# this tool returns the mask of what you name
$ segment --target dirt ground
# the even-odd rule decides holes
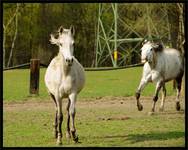
[[[134,112],[138,113],[139,111],[137,110],[136,101],[135,97],[131,96],[132,97],[113,97],[107,96],[109,97],[100,97],[87,99],[77,100],[76,107],[76,108],[79,112],[79,109],[84,109],[89,111],[99,109],[111,109],[113,110],[118,108],[119,109],[123,109],[126,113],[130,114]],[[44,110],[42,111],[49,110],[54,111],[54,106],[55,106],[52,100],[51,99],[43,101],[39,99],[40,100],[32,98],[31,98],[26,101],[22,102],[17,102],[5,103],[3,104],[3,108],[5,112],[19,111],[38,110]],[[159,99],[156,104],[156,112],[159,113],[171,113],[176,112],[175,107],[175,96],[167,96],[165,102],[164,112],[159,112],[159,109],[161,100]],[[151,111],[152,101],[152,97],[141,97],[141,104],[142,102],[144,109],[142,110],[146,113],[147,113]],[[109,120],[118,119],[122,120],[130,118],[127,116],[120,116],[122,115],[114,117],[108,118],[103,118],[99,117],[98,119],[105,120],[103,119]],[[181,108],[180,113],[184,113],[185,105],[185,99],[184,97],[180,97],[180,102]],[[67,100],[63,98],[63,110],[65,111],[66,106],[67,104]]]

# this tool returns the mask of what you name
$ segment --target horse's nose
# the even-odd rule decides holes
[[[73,58],[67,58],[66,61],[67,62],[69,66],[71,66],[73,62]]]

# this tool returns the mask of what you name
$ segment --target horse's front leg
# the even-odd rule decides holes
[[[75,142],[78,142],[78,136],[76,135],[75,120],[75,116],[76,112],[75,107],[76,100],[77,96],[76,98],[77,95],[74,93],[69,96],[70,100],[70,106],[69,111],[71,118],[72,123],[71,128],[71,133],[72,137]]]
[[[69,111],[70,107],[70,100],[68,97],[68,102],[67,106],[66,110],[67,108],[67,127],[66,136],[68,140],[69,140],[71,136],[70,133],[70,115]]]
[[[141,103],[140,102],[139,97],[140,99],[140,94],[143,90],[144,88],[151,79],[151,75],[149,75],[145,78],[146,77],[142,77],[141,81],[135,95],[136,97],[138,110],[141,111],[142,111],[143,107]]]
[[[56,100],[57,104],[57,125],[58,123],[57,130],[57,134],[58,132],[57,137],[57,144],[60,145],[62,144],[62,129],[61,128],[63,120],[62,105],[62,99],[58,97],[56,98],[57,102]]]
[[[157,82],[156,87],[155,94],[153,98],[152,110],[150,111],[154,112],[155,110],[155,105],[158,99],[158,95],[161,88],[164,84],[165,83],[161,80]]]

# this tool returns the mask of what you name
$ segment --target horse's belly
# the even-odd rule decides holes
[[[178,72],[174,71],[174,72],[170,74],[168,73],[166,73],[165,80],[166,82],[174,79],[178,76],[179,70]]]
[[[180,64],[174,63],[176,64],[173,64],[168,67],[169,66],[166,67],[165,76],[164,76],[166,81],[168,81],[176,78],[180,72],[181,67]]]
[[[85,84],[85,75],[84,68],[80,65],[82,64],[78,64],[80,63],[76,61],[77,62],[77,66],[74,67],[75,71],[75,85],[77,93],[79,93],[83,88]]]

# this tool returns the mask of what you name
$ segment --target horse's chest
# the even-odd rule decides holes
[[[74,87],[73,84],[74,86],[75,79],[70,76],[66,76],[68,77],[63,77],[62,80],[61,84],[59,89],[60,89],[61,94],[62,92],[62,96],[65,95],[70,94],[72,91]]]

